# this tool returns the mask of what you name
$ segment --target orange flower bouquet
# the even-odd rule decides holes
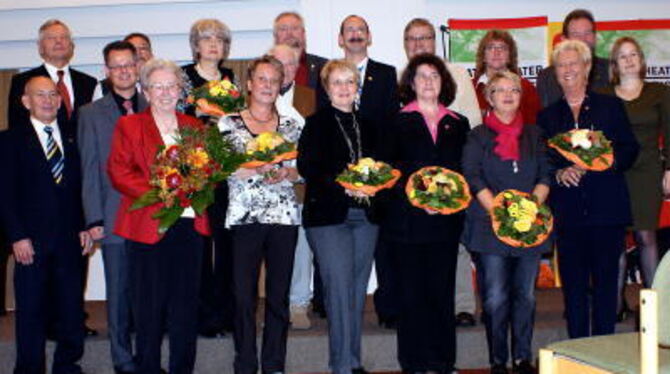
[[[579,166],[587,170],[596,171],[603,171],[608,169],[612,166],[614,158],[611,142],[607,139],[601,131],[595,131],[587,129],[574,129],[567,132],[558,134],[551,138],[548,142],[549,146],[557,150],[565,158]]]
[[[471,196],[468,184],[461,174],[445,168],[437,166],[429,166],[418,170],[410,176],[407,182],[405,190],[410,203],[415,207],[446,215],[456,213],[467,208],[471,200]]]
[[[364,202],[369,203],[369,197],[374,196],[379,190],[391,188],[397,181],[401,175],[400,171],[383,162],[377,161],[371,158],[360,158],[356,164],[349,164],[345,170],[337,176],[336,181],[347,190],[364,194],[367,197],[361,198]]]
[[[497,238],[506,244],[515,247],[524,248],[537,246],[541,244],[547,239],[553,228],[553,217],[550,210],[546,204],[539,204],[527,193],[511,189],[500,192],[494,199],[494,206],[493,213],[491,218],[493,230]]]
[[[191,207],[199,216],[214,202],[214,187],[234,172],[244,159],[244,155],[234,152],[232,145],[221,136],[215,126],[209,128],[180,128],[176,144],[159,148],[154,162],[151,166],[151,178],[149,183],[152,188],[133,203],[130,209],[134,210],[160,203],[164,204],[152,217],[159,220],[159,233],[164,233],[179,219],[185,209]]]
[[[298,153],[295,144],[288,141],[276,132],[264,132],[259,134],[253,139],[246,144],[246,151],[247,161],[240,166],[246,168],[254,168],[269,164],[274,164],[282,161],[295,159]]]
[[[214,117],[221,117],[227,114],[240,111],[245,105],[245,101],[239,90],[228,78],[221,80],[216,80],[210,81],[200,87],[193,89],[190,93],[187,99],[187,103],[194,105],[201,112]]]

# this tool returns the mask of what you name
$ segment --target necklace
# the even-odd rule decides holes
[[[255,121],[259,123],[266,123],[272,121],[275,113],[274,111],[271,112],[269,117],[266,119],[260,119],[255,116],[252,111],[250,107],[248,110],[248,112],[251,118]]]
[[[195,65],[195,69],[198,74],[203,78],[208,81],[216,80],[220,80],[221,76],[221,72],[217,69],[215,73],[213,74],[207,72],[203,69],[199,63]]]
[[[353,146],[352,141],[349,136],[345,130],[339,117],[336,113],[335,118],[338,124],[346,143],[348,147],[351,162],[354,163],[359,159],[362,158],[360,128],[355,115],[352,111],[352,125],[356,137],[356,141],[357,149],[355,153]]]

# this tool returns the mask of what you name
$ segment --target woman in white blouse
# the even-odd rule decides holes
[[[288,296],[300,218],[293,185],[299,177],[294,160],[251,169],[241,168],[229,178],[229,204],[226,216],[226,226],[232,231],[233,275],[233,292],[235,300],[234,337],[236,354],[234,364],[234,371],[239,374],[254,373],[258,371],[255,318],[257,299],[257,286],[260,266],[264,259],[266,268],[266,295],[261,367],[263,373],[275,373],[284,371],[289,313]],[[278,60],[270,56],[264,56],[254,61],[249,65],[247,86],[249,93],[249,108],[241,112],[221,118],[218,125],[222,133],[238,151],[244,152],[247,143],[259,134],[270,131],[280,133],[288,142],[298,142],[302,128],[295,119],[277,114],[275,103],[283,78],[283,68]]]

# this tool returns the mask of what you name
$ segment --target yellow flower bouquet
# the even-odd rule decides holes
[[[286,160],[291,160],[296,158],[298,154],[294,143],[289,142],[277,132],[262,132],[246,144],[246,151],[247,161],[240,166],[246,168],[254,168],[269,164],[274,164]]]
[[[541,244],[547,239],[553,228],[553,217],[549,208],[544,204],[540,205],[527,193],[512,189],[508,189],[501,192],[494,197],[494,204],[493,213],[491,218],[493,230],[497,238],[506,244],[515,247],[524,248],[537,246]]]
[[[210,81],[200,87],[193,89],[187,99],[187,103],[196,106],[199,111],[208,115],[216,117],[221,117],[227,114],[240,111],[245,105],[245,101],[239,90],[228,78],[221,80],[216,80]]]
[[[360,158],[356,164],[349,164],[345,170],[337,176],[336,181],[346,189],[350,191],[359,192],[368,196],[374,196],[379,190],[391,188],[397,181],[401,175],[400,171],[383,162],[377,161],[371,158]]]
[[[549,146],[557,150],[563,157],[587,170],[596,171],[604,171],[611,167],[614,157],[611,143],[604,135],[601,131],[595,131],[587,129],[574,129],[567,132],[558,134],[551,138],[548,142]]]
[[[418,170],[409,177],[406,186],[405,191],[410,203],[415,207],[446,215],[456,213],[467,208],[471,200],[471,194],[467,183],[461,174],[445,168],[437,166],[429,166]]]

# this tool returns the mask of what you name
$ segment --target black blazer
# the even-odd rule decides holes
[[[381,158],[402,172],[402,177],[390,192],[381,196],[383,203],[381,235],[392,241],[416,244],[425,244],[452,241],[460,236],[463,224],[464,213],[449,215],[430,215],[423,210],[410,205],[405,193],[405,186],[410,175],[424,166],[440,166],[460,172],[462,152],[470,129],[467,119],[459,114],[457,119],[447,114],[438,124],[437,142],[435,144],[420,112],[399,112],[382,136],[384,141],[380,146]]]
[[[8,102],[8,127],[12,127],[18,124],[26,123],[30,126],[28,110],[23,105],[21,101],[24,91],[24,86],[29,79],[38,76],[50,77],[45,66],[42,65],[33,69],[17,74],[12,77]],[[94,91],[97,84],[98,83],[96,79],[84,73],[69,67],[74,95],[74,103],[72,116],[68,122],[65,105],[62,103],[58,113],[58,123],[64,125],[68,123],[74,128],[76,128],[78,116],[78,109],[82,106],[92,101]]]
[[[364,81],[363,89],[361,95],[358,111],[362,117],[376,126],[379,131],[383,131],[393,119],[393,117],[399,110],[399,105],[397,79],[396,71],[394,67],[369,59],[366,68],[365,77],[361,77]]]
[[[0,134],[0,168],[3,172],[4,180],[0,185],[0,192],[3,197],[0,213],[10,243],[27,238],[31,239],[35,250],[54,250],[64,246],[75,249],[79,248],[78,233],[84,229],[84,223],[81,196],[81,185],[80,162],[75,141],[75,133],[67,127],[59,125],[63,143],[65,163],[61,184],[55,184],[41,145],[31,122],[19,124]]]
[[[297,165],[300,175],[305,179],[306,187],[306,192],[303,210],[303,226],[308,227],[338,224],[344,222],[349,208],[350,198],[345,194],[344,188],[335,181],[336,177],[345,169],[350,161],[349,149],[334,116],[338,114],[344,117],[344,114],[331,106],[318,111],[307,119],[299,141]],[[363,157],[375,157],[376,135],[374,127],[363,119],[358,118],[361,132]],[[368,219],[375,221],[374,217],[368,208]]]
[[[587,172],[582,178],[578,187],[565,187],[558,185],[554,177],[555,171],[573,164],[552,149],[548,150],[552,179],[551,193],[549,197],[549,203],[552,209],[557,226],[584,226],[627,225],[631,224],[631,211],[628,191],[623,172],[632,166],[638,154],[639,147],[631,128],[623,105],[619,98],[594,93],[589,91],[582,105],[578,120],[580,128],[589,128],[603,131],[604,135],[612,142],[614,153],[614,166],[604,172]],[[575,127],[573,116],[566,100],[563,98],[539,112],[537,124],[543,128],[546,137],[550,138],[559,133],[569,131]]]

